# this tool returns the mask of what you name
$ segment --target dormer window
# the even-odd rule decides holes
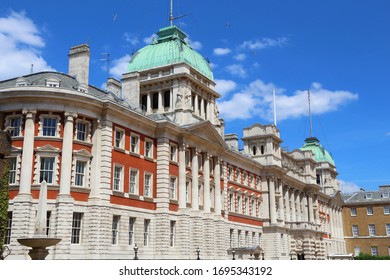
[[[48,77],[50,78],[46,79],[46,86],[49,87],[60,87],[60,80],[58,78],[54,77]]]
[[[17,79],[16,82],[16,86],[19,87],[27,86],[28,84],[28,80],[22,77],[21,77]]]
[[[367,193],[365,197],[367,199],[372,199],[372,193]]]

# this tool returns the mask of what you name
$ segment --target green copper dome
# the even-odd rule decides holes
[[[196,70],[211,80],[213,80],[213,75],[209,63],[200,54],[193,50],[185,40],[186,36],[177,26],[170,26],[161,29],[157,32],[158,38],[149,45],[136,52],[132,57],[128,67],[129,72],[139,71],[183,62],[188,64]]]
[[[303,151],[311,150],[314,155],[317,162],[328,162],[335,166],[335,163],[333,158],[329,152],[325,149],[323,148],[318,139],[314,137],[310,137],[305,140],[305,142],[304,146],[299,149]]]

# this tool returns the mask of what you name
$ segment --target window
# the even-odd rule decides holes
[[[4,244],[10,244],[11,237],[12,221],[13,216],[13,212],[8,212],[7,222],[5,232],[5,237]]]
[[[49,184],[53,184],[54,182],[54,162],[55,158],[53,157],[41,157],[40,160],[40,181],[38,182],[42,182],[44,180]]]
[[[118,215],[113,215],[112,226],[112,243],[113,245],[118,244],[119,230],[119,226],[120,216]]]
[[[233,174],[232,167],[229,167],[228,170],[228,179],[231,180],[233,179]]]
[[[255,200],[252,199],[251,201],[250,214],[252,216],[256,215],[254,214],[255,212]]]
[[[82,161],[76,161],[75,172],[75,186],[81,186],[81,187],[85,186],[85,178],[86,162]]]
[[[76,124],[76,140],[83,141],[88,141],[89,127],[87,123],[88,122],[77,121]]]
[[[366,193],[366,194],[365,198],[368,199],[372,199],[372,193]]]
[[[171,177],[170,180],[170,199],[176,199],[176,179],[175,177]]]
[[[374,256],[378,256],[378,248],[375,246],[371,246],[371,255]]]
[[[58,120],[57,117],[45,117],[43,118],[42,135],[44,136],[48,136],[52,137],[57,136],[57,124]]]
[[[129,193],[133,194],[137,194],[138,192],[138,174],[139,174],[138,170],[132,169],[130,171],[130,180]]]
[[[244,209],[243,213],[247,215],[249,214],[248,199],[249,198],[245,197],[244,202]]]
[[[114,143],[115,147],[119,148],[124,149],[125,145],[124,144],[124,131],[118,128],[115,129],[115,134]]]
[[[15,157],[11,157],[13,158],[9,158],[10,165],[9,174],[9,184],[14,184],[18,183],[16,181],[17,161],[17,158]]]
[[[234,196],[233,194],[229,194],[229,211],[232,212],[234,211]]]
[[[170,161],[177,162],[177,146],[173,144],[171,144],[170,147]]]
[[[151,106],[153,110],[154,110],[158,109],[159,97],[159,93],[153,93],[152,96],[152,101],[151,99],[152,103]]]
[[[81,237],[81,233],[82,223],[83,213],[73,212],[72,224],[71,243],[74,244],[80,244]]]
[[[46,227],[46,236],[49,236],[50,232],[50,223],[51,215],[51,211],[47,211]]]
[[[144,196],[149,197],[153,196],[152,195],[151,193],[152,187],[152,175],[150,174],[145,174],[144,181]]]
[[[249,246],[249,232],[247,231],[245,231],[245,246]]]
[[[238,247],[240,247],[241,231],[242,230],[238,230],[238,238],[237,236],[238,242]]]
[[[233,238],[234,230],[232,229],[230,229],[230,248],[233,248],[234,244],[233,243]]]
[[[371,207],[367,207],[367,215],[373,215],[373,208]]]
[[[163,103],[164,108],[169,108],[170,106],[170,91],[165,91],[164,94],[164,100],[163,98],[164,105]]]
[[[376,235],[375,232],[375,225],[374,224],[370,224],[368,225],[369,229],[369,235],[371,236],[375,236]]]
[[[389,198],[389,193],[388,192],[384,192],[383,194],[382,192],[382,197],[385,198]]]
[[[149,158],[153,158],[153,142],[149,140],[145,140],[145,157]]]
[[[390,236],[390,224],[386,224],[386,235],[389,236]]]
[[[22,121],[21,117],[17,116],[19,117],[11,117],[7,119],[8,121],[8,131],[12,137],[16,136],[20,136],[21,134],[22,126],[21,128],[22,122]]]
[[[239,168],[237,168],[236,173],[236,182],[241,183],[241,172]]]
[[[238,211],[236,212],[241,213],[242,213],[242,203],[241,196],[238,196],[237,199],[237,203]]]
[[[113,190],[116,191],[120,191],[122,190],[123,180],[122,181],[123,175],[123,167],[118,165],[114,165],[114,169],[113,184]]]
[[[350,208],[350,215],[352,216],[356,216],[357,215],[357,211],[356,208]]]
[[[145,221],[144,219],[144,246],[148,246],[149,244],[149,232],[150,220],[146,219]]]
[[[132,134],[131,137],[131,143],[130,152],[132,153],[139,154],[139,136],[137,135]]]
[[[384,213],[385,215],[389,215],[390,213],[390,206],[384,206]]]
[[[198,157],[198,170],[201,171],[203,170],[203,159],[202,154],[199,154]]]
[[[354,236],[358,236],[359,235],[358,226],[359,225],[352,225],[352,235]]]
[[[190,201],[190,190],[191,192],[190,187],[190,182],[188,181],[186,181],[186,203],[189,203]]]
[[[135,226],[136,218],[132,217],[130,217],[129,220],[129,245],[133,245],[134,243],[135,237],[134,239],[135,235],[134,237],[135,230]]]
[[[186,167],[190,167],[191,162],[190,159],[190,152],[189,150],[185,150],[185,163]]]
[[[175,235],[176,221],[170,221],[170,246],[173,247],[175,243]]]
[[[356,247],[358,246],[354,247],[354,256],[358,256],[359,255],[361,251],[360,252],[360,247]]]

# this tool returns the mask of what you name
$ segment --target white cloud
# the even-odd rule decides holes
[[[246,59],[246,55],[242,53],[235,55],[234,58],[235,60],[240,61],[244,61]]]
[[[118,59],[112,61],[112,65],[114,65],[110,68],[109,73],[115,77],[116,79],[120,79],[122,75],[122,74],[127,72],[129,62],[131,58],[131,56],[130,55],[126,55]]]
[[[145,37],[143,40],[144,43],[146,44],[150,44],[152,43],[154,38],[157,38],[157,35],[155,34],[150,35],[149,37]]]
[[[138,36],[135,34],[126,32],[123,36],[127,42],[131,43],[130,44],[134,46],[138,44],[139,42]]]
[[[279,121],[291,118],[296,118],[308,115],[308,102],[306,90],[296,90],[292,95],[288,95],[283,88],[279,88],[271,83],[266,84],[261,80],[256,80],[250,84],[240,92],[234,94],[230,100],[225,100],[220,103],[220,108],[221,116],[229,120],[238,119],[245,119],[255,117],[260,117],[269,121],[273,120],[273,90],[275,87],[276,95],[277,118]],[[310,90],[311,94],[311,110],[313,114],[322,114],[336,110],[347,103],[358,99],[358,95],[347,91],[332,91],[325,89],[318,83],[313,83]],[[247,105],[251,108],[243,108],[242,103],[238,98],[245,100],[253,100]]]
[[[357,192],[362,188],[352,182],[348,182],[341,180],[339,180],[340,185],[340,189],[342,193],[348,194],[349,193]]]
[[[229,92],[235,89],[237,85],[234,81],[230,80],[226,80],[220,79],[221,80],[215,79],[216,87],[216,91],[223,96],[224,95]]]
[[[203,44],[201,42],[197,41],[192,41],[189,35],[186,39],[188,40],[189,44],[190,45],[192,49],[197,50],[201,50],[203,46]]]
[[[228,48],[215,48],[213,51],[214,55],[221,56],[223,56],[228,54],[232,51]]]
[[[269,38],[265,38],[254,40],[245,41],[239,46],[244,49],[254,50],[258,50],[273,47],[280,47],[285,46],[288,40],[286,37],[281,37],[275,39]]]
[[[0,18],[0,80],[29,74],[31,70],[31,65],[33,65],[34,72],[43,71],[48,71],[53,70],[41,56],[39,49],[45,46],[44,40],[41,36],[38,28],[31,19],[26,16],[24,11],[19,13],[13,11],[8,16]]]
[[[238,64],[234,64],[226,66],[227,71],[232,75],[234,76],[238,76],[242,78],[245,78],[247,75],[247,73],[243,66],[244,65]]]

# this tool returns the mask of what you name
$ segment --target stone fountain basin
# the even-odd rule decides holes
[[[44,248],[58,244],[61,240],[60,238],[56,238],[38,237],[33,237],[31,238],[25,238],[17,239],[18,242],[23,245],[26,246],[34,248]]]

